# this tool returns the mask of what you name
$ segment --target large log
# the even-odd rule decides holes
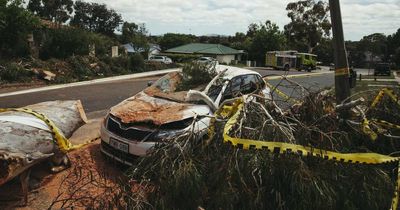
[[[0,186],[23,172],[32,166],[50,157],[61,153],[51,134],[44,123],[34,116],[28,113],[9,111],[0,113]],[[25,107],[45,115],[52,121],[67,138],[71,136],[75,130],[84,124],[87,120],[80,101],[51,101],[32,105]]]

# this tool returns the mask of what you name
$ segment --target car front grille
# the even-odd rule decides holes
[[[103,150],[107,153],[108,153],[119,159],[127,162],[131,164],[139,157],[122,151],[117,149],[116,149],[108,144],[102,141],[101,140],[101,144],[102,150]]]
[[[118,122],[118,120],[111,116],[108,119],[107,125],[107,129],[114,134],[128,140],[141,141],[152,134],[154,132],[151,130],[142,130],[132,127],[130,127],[126,124]]]

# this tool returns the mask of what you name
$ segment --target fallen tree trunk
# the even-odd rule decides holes
[[[44,122],[30,114],[22,112],[9,111],[0,113],[0,186],[23,172],[32,166],[48,158],[60,153],[58,146],[55,142],[51,133]],[[80,101],[51,101],[28,106],[24,108],[31,109],[46,116],[62,131],[66,138],[70,137],[76,129],[86,123],[87,119]]]

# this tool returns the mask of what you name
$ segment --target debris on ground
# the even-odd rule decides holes
[[[169,140],[167,144],[159,144],[148,157],[139,157],[129,173],[130,178],[146,188],[146,199],[136,205],[151,203],[153,209],[195,209],[201,207],[208,209],[396,209],[398,202],[398,171],[399,158],[395,155],[400,148],[398,141],[400,134],[399,126],[400,103],[394,91],[386,91],[384,97],[360,99],[356,94],[341,104],[336,104],[332,90],[309,91],[300,86],[302,102],[283,108],[283,103],[289,103],[291,96],[283,97],[275,96],[272,100],[258,96],[248,99],[233,100],[218,110],[214,125],[210,129],[214,134],[212,139],[205,141],[189,133]],[[349,117],[345,119],[341,117],[344,111]],[[369,95],[378,95],[371,91]]]

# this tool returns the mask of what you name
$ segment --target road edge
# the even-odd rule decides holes
[[[24,90],[16,91],[5,93],[0,94],[0,98],[9,96],[13,96],[18,95],[30,93],[40,92],[44,91],[60,89],[70,87],[75,87],[79,86],[96,84],[115,81],[131,79],[148,77],[153,76],[163,75],[172,72],[180,71],[182,69],[180,68],[172,68],[174,69],[169,69],[154,71],[137,73],[133,74],[117,76],[98,79],[86,81],[71,83],[57,85],[53,85],[49,86],[30,89]]]

